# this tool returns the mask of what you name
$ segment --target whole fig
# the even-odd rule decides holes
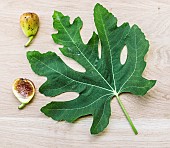
[[[39,19],[38,15],[34,13],[28,12],[29,13],[25,13],[20,16],[20,25],[24,34],[27,36],[25,37],[29,37],[29,39],[27,43],[26,42],[25,47],[29,46],[31,42],[36,35],[38,31],[39,27]]]

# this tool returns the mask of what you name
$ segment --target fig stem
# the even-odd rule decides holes
[[[30,36],[28,42],[23,46],[28,47],[29,46],[34,37],[35,36]]]
[[[17,109],[23,109],[26,105],[27,104],[23,103],[17,107],[19,108]]]

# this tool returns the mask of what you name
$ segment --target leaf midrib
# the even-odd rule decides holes
[[[64,108],[60,109],[51,109],[47,108],[46,110],[65,110],[63,111],[68,110],[77,110],[81,109],[86,108],[92,105],[96,102],[100,100],[104,97],[109,95],[109,97],[107,99],[113,95],[111,92],[110,94],[106,94],[100,97],[93,102],[89,104],[86,106],[81,107],[77,108],[75,108],[67,109],[69,108],[65,109],[66,108],[62,109]]]
[[[106,90],[110,92],[114,92],[113,91],[106,88],[95,85],[89,84],[90,83],[86,83],[79,81],[75,80],[65,75],[50,67],[43,62],[37,58],[33,57],[34,59],[40,62],[45,66],[55,72],[71,80],[81,84],[88,85],[92,87],[96,87],[100,89]]]
[[[101,116],[99,122],[98,120],[97,124],[94,129],[96,129],[100,122],[104,114],[107,101],[109,100],[111,96],[108,96],[108,97],[105,102],[104,104],[104,108]]]
[[[122,90],[123,86],[128,82],[135,72],[136,70],[138,60],[137,55],[138,54],[137,49],[136,37],[136,33],[134,29],[135,39],[135,43],[134,43],[136,55],[135,53],[136,57],[135,58],[135,65],[134,69],[132,73],[129,77],[122,85],[119,90],[118,95]]]
[[[100,19],[101,17],[102,24],[104,31],[105,36],[109,47],[109,52],[111,60],[112,72],[112,76],[114,83],[114,87],[115,89],[114,90],[117,94],[116,89],[116,85],[114,73],[113,69],[113,65],[112,60],[113,62],[112,58],[111,49],[110,43],[108,37],[106,33],[106,29],[104,25],[103,19],[99,10]]]

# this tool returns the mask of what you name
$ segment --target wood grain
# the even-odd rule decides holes
[[[170,147],[170,95],[169,91],[170,83],[170,0],[95,0],[91,1],[69,0],[48,1],[36,0],[33,1],[27,0],[22,1],[18,0],[6,0],[0,2],[0,53],[0,91],[1,95],[0,100],[0,147],[5,148],[18,148],[22,147],[31,148],[46,148],[75,147],[138,147]],[[50,34],[55,32],[52,27],[52,15],[54,10],[62,11],[63,13],[71,16],[71,20],[78,16],[82,18],[84,25],[81,32],[84,42],[87,42],[95,28],[93,20],[93,9],[96,2],[99,2],[109,9],[119,20],[119,25],[125,22],[130,22],[131,25],[138,24],[145,33],[150,42],[150,50],[146,56],[147,66],[143,75],[149,79],[156,79],[158,84],[143,97],[139,97],[129,94],[125,94],[121,95],[121,99],[134,122],[139,132],[137,136],[134,135],[117,102],[114,98],[111,104],[112,112],[109,126],[104,132],[96,136],[90,135],[89,131],[92,121],[91,117],[82,118],[74,124],[63,122],[56,122],[46,117],[39,111],[42,106],[53,100],[67,100],[75,98],[78,94],[74,93],[66,93],[54,98],[49,98],[45,97],[37,91],[36,95],[31,104],[21,111],[17,109],[19,103],[12,94],[11,87],[13,80],[19,77],[30,78],[35,84],[37,89],[46,79],[33,73],[26,58],[26,51],[31,50],[37,50],[44,52],[51,50],[57,52],[69,66],[77,70],[83,69],[75,62],[61,55],[56,44],[54,44]],[[21,14],[30,11],[38,14],[40,18],[40,29],[35,39],[28,49],[23,46],[27,39],[23,34],[19,25],[19,18]]]

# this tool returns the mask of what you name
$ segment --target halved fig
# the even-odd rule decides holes
[[[22,109],[24,107],[31,101],[35,94],[35,87],[32,81],[27,79],[19,78],[17,79],[13,82],[13,84],[12,89],[14,94],[16,97],[21,103],[21,105],[19,105],[18,109]]]

